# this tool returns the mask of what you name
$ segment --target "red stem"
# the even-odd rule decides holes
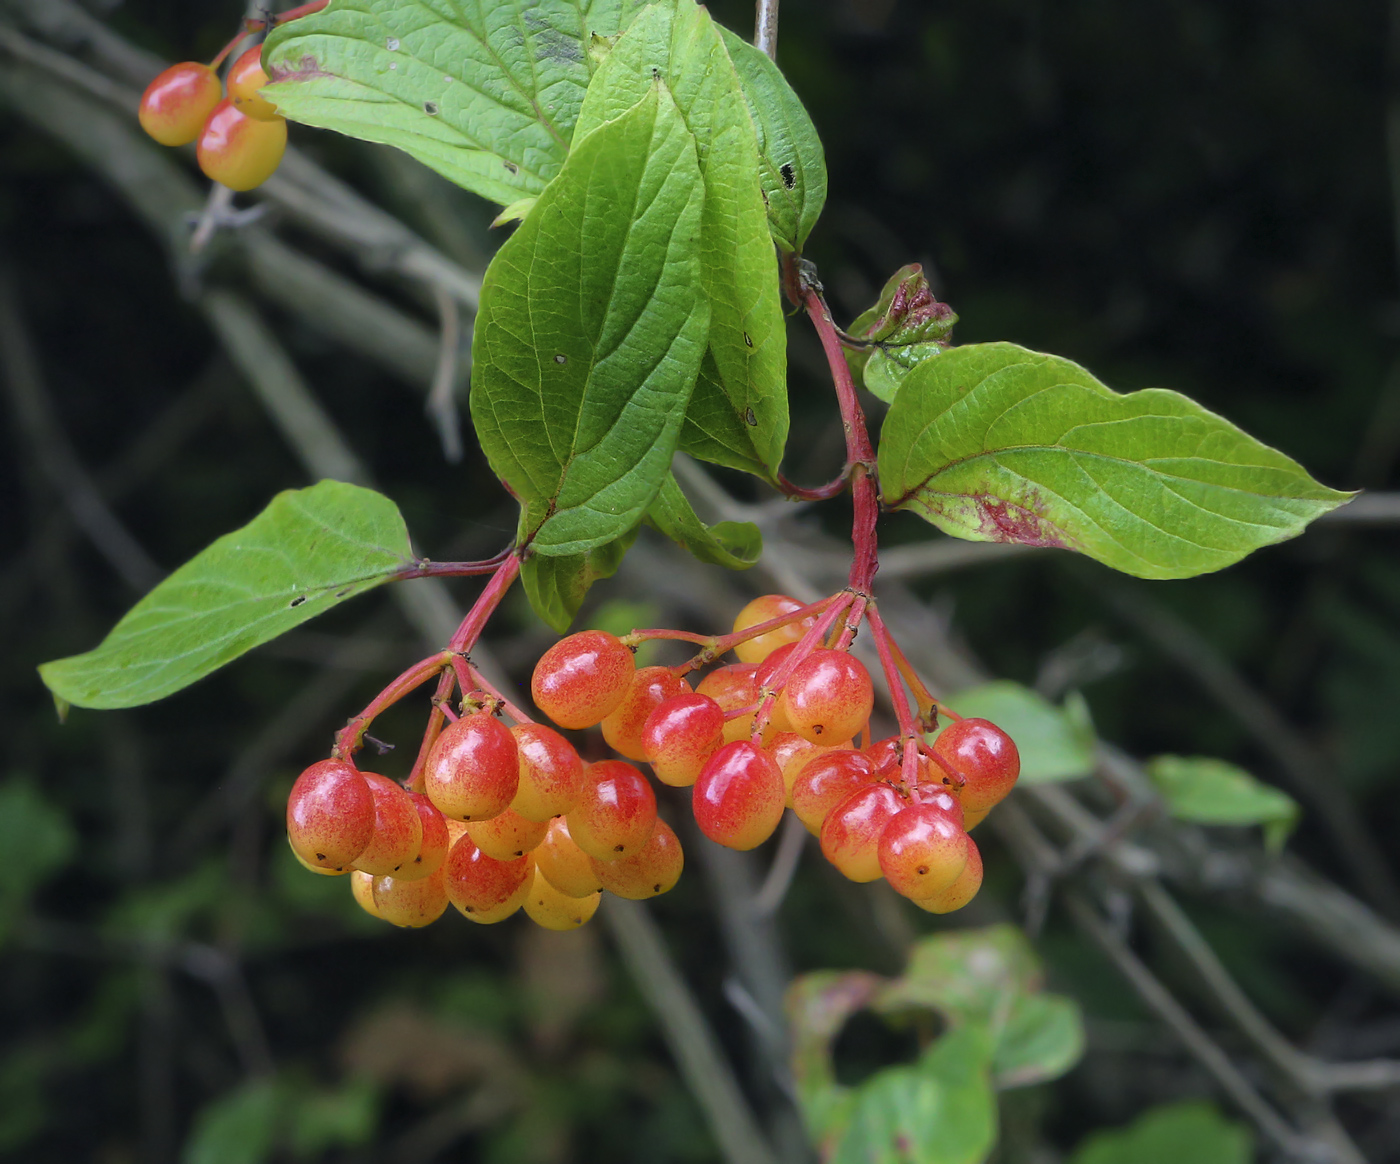
[[[751,737],[755,743],[759,743],[763,732],[766,728],[777,693],[783,688],[796,667],[809,656],[817,644],[821,642],[833,624],[857,599],[850,591],[843,591],[829,600],[830,604],[822,616],[807,632],[770,678],[769,685],[760,692],[760,698]]]
[[[521,558],[518,552],[513,550],[496,566],[494,574],[451,639],[448,649],[454,652],[465,654],[474,646],[485,625],[519,574],[521,565]]]
[[[340,759],[349,759],[360,746],[365,732],[375,717],[420,686],[441,673],[451,662],[451,653],[444,651],[423,659],[406,670],[382,690],[365,708],[361,713],[353,718],[336,735],[332,755]]]
[[[922,737],[894,658],[892,639],[875,605],[871,604],[865,612],[880,657],[881,665],[891,697],[904,747],[903,778],[912,791],[918,785],[918,772],[917,757]]]
[[[423,771],[428,754],[443,728],[446,716],[442,705],[450,698],[455,682],[455,675],[451,669],[446,669],[440,677],[437,691],[434,696],[432,709],[417,756],[406,785],[411,791],[424,792]]]
[[[479,561],[467,562],[436,562],[425,559],[416,560],[412,565],[395,575],[395,580],[404,580],[422,577],[445,576],[474,576],[492,573],[513,553],[513,547],[509,547],[491,558]]]

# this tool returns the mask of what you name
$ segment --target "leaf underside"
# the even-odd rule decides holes
[[[192,683],[248,651],[344,601],[391,579],[414,563],[408,533],[396,505],[378,493],[344,482],[324,481],[306,489],[283,491],[246,527],[222,537],[160,583],[121,619],[100,646],[90,652],[44,664],[39,670],[44,682],[58,696],[76,706],[107,709],[136,706],[158,700]]]
[[[755,523],[724,521],[708,527],[699,518],[673,475],[668,476],[647,515],[647,522],[680,545],[700,561],[733,569],[746,569],[757,563],[762,553],[762,535]]]
[[[1185,397],[1162,388],[1116,394],[1075,363],[1002,342],[955,348],[908,371],[880,435],[879,470],[885,503],[915,511],[948,534],[968,539],[1074,549],[1127,574],[1158,579],[1188,577],[1226,567],[1256,549],[1297,535],[1309,522],[1352,496],[1318,484],[1294,461]]]

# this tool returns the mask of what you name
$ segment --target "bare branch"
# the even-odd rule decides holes
[[[776,59],[776,46],[778,30],[778,16],[779,0],[756,0],[756,12],[754,45],[771,58]]]

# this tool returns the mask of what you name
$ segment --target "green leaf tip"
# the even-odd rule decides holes
[[[38,671],[57,699],[84,708],[111,709],[147,704],[178,691],[241,655],[351,597],[383,583],[410,568],[414,560],[404,519],[391,501],[374,491],[338,481],[323,481],[311,487],[281,492],[248,526],[220,538],[160,583],[125,615],[97,649],[42,665]]]
[[[894,509],[910,509],[953,537],[1075,550],[1125,573],[1151,579],[1185,578],[1227,567],[1254,550],[1296,536],[1311,521],[1355,496],[1319,485],[1298,463],[1178,393],[1158,388],[1117,394],[1073,362],[1003,342],[955,348],[908,371],[885,421],[878,455],[883,501]]]

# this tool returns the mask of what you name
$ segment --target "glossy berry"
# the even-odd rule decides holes
[[[357,870],[377,876],[397,873],[418,854],[422,840],[422,825],[417,806],[410,794],[395,782],[377,774],[362,773],[374,798],[375,822],[372,839],[352,863]]]
[[[961,908],[967,904],[975,897],[981,886],[983,878],[983,861],[976,845],[969,836],[965,841],[967,852],[967,860],[962,872],[948,889],[926,898],[913,899],[916,906],[930,913],[945,914]]]
[[[630,760],[641,761],[647,759],[642,740],[643,728],[651,712],[662,703],[677,696],[690,693],[690,688],[685,679],[668,667],[645,667],[636,671],[621,702],[601,722],[603,736],[609,746]]]
[[[827,817],[835,806],[859,789],[874,782],[875,771],[869,757],[856,750],[834,750],[811,759],[801,770],[792,786],[790,797],[792,809],[809,831],[818,836]]]
[[[261,121],[272,120],[279,117],[276,106],[257,93],[269,80],[261,64],[261,45],[248,49],[237,58],[227,74],[227,86],[228,96],[238,110],[246,116]]]
[[[482,851],[499,860],[512,860],[530,853],[543,839],[548,829],[547,823],[528,820],[509,808],[497,815],[485,820],[468,822],[467,832]]]
[[[530,888],[534,862],[527,856],[508,861],[500,861],[483,853],[468,835],[454,843],[444,866],[446,890],[450,903],[471,920],[484,924],[498,922],[518,910]]]
[[[509,808],[529,820],[545,823],[572,807],[582,786],[584,765],[573,745],[558,733],[542,725],[522,723],[510,729],[516,741],[519,755],[519,785]]]
[[[856,790],[835,806],[826,818],[820,834],[823,855],[849,879],[858,882],[877,881],[882,875],[878,853],[879,839],[885,827],[894,816],[904,809],[907,802],[888,784],[878,782]]]
[[[560,817],[550,822],[546,836],[533,852],[536,868],[554,887],[567,896],[586,897],[598,891],[603,886],[595,871],[593,860],[579,848],[570,835],[566,818]]]
[[[970,827],[965,823],[968,818],[960,801],[949,789],[939,784],[921,784],[911,798],[920,803],[930,805],[952,818],[957,825],[965,831]]]
[[[304,863],[330,870],[346,869],[371,841],[375,823],[374,799],[364,778],[350,763],[329,758],[312,765],[300,774],[289,795],[286,812],[288,837],[293,850]]]
[[[505,810],[515,797],[519,782],[519,751],[512,732],[489,712],[482,711],[465,716],[444,728],[429,753],[423,771],[425,791],[430,799],[445,815],[466,821],[488,819]]]
[[[1014,786],[1020,771],[1019,754],[1015,744],[1005,732],[987,720],[974,718],[956,721],[944,729],[933,742],[934,753],[943,767],[965,782],[957,793],[965,811],[972,814],[988,809],[1005,797]]]
[[[437,920],[447,909],[449,902],[447,893],[444,867],[440,864],[434,872],[422,878],[408,880],[393,876],[374,877],[372,883],[372,895],[378,917],[398,927],[421,928]]]
[[[641,739],[645,757],[662,783],[677,787],[687,787],[693,785],[705,763],[722,743],[725,724],[724,712],[712,698],[697,692],[687,692],[668,699],[653,709],[644,722]]]
[[[148,135],[163,145],[178,146],[190,143],[198,137],[206,121],[221,99],[222,89],[216,73],[209,66],[195,62],[185,62],[168,67],[148,85],[141,99],[138,116],[142,127]]]
[[[764,749],[775,761],[783,776],[788,807],[791,807],[791,794],[793,785],[805,765],[812,760],[835,749],[813,743],[790,731],[776,734]]]
[[[668,892],[679,880],[684,862],[681,844],[673,830],[662,820],[658,820],[652,836],[635,856],[616,861],[607,862],[590,859],[593,870],[603,888],[620,897],[635,900],[642,900]]]
[[[355,870],[350,873],[350,882],[353,899],[365,912],[376,919],[383,920],[373,897],[373,875]]]
[[[289,848],[295,860],[303,869],[321,876],[343,876],[348,874],[353,870],[348,866],[340,868],[327,868],[315,865],[304,859],[290,844],[289,837]]]
[[[964,810],[963,828],[969,832],[983,821],[990,812],[993,806],[989,806],[973,811]]]
[[[736,656],[744,663],[760,663],[780,646],[800,640],[815,622],[815,616],[808,616],[739,644],[735,649]],[[740,633],[752,627],[801,609],[804,604],[784,595],[765,595],[751,601],[736,616],[733,628],[735,633]]]
[[[523,901],[524,910],[533,921],[544,928],[559,931],[566,931],[578,928],[587,922],[597,910],[602,893],[594,893],[585,897],[571,897],[562,893],[552,885],[536,869],[529,889]]]
[[[784,687],[781,699],[793,731],[814,742],[828,743],[852,739],[868,720],[873,706],[873,685],[865,666],[845,651],[819,648],[795,668]]]
[[[878,776],[893,783],[901,783],[904,778],[904,765],[903,760],[904,744],[899,736],[882,739],[864,749],[866,755],[870,757]],[[943,769],[929,758],[922,750],[916,754],[918,787],[951,785],[953,781]]]
[[[531,689],[535,705],[555,723],[567,729],[580,729],[596,725],[622,702],[635,672],[633,654],[617,637],[602,631],[584,631],[569,636],[554,645],[538,660],[532,676]]]
[[[707,696],[716,702],[727,715],[757,703],[757,689],[754,679],[757,666],[751,662],[721,666],[708,673],[696,687],[696,692]],[[723,737],[725,744],[750,737],[754,716],[753,711],[745,715],[726,719]]]
[[[781,772],[771,757],[746,739],[724,745],[707,762],[693,788],[692,803],[696,823],[706,836],[720,844],[739,850],[752,849],[768,839],[780,823],[784,809],[785,793]]]
[[[197,149],[197,158],[200,169],[209,178],[235,191],[247,191],[261,185],[276,171],[287,145],[286,121],[279,117],[271,121],[258,120],[244,115],[226,98],[215,106],[199,135]]]
[[[405,882],[429,877],[441,867],[451,846],[452,840],[445,818],[425,795],[411,792],[407,794],[416,806],[422,831],[422,838],[418,853],[393,875],[396,880]]]
[[[587,854],[600,860],[615,860],[637,854],[651,835],[657,819],[655,793],[642,773],[626,762],[609,760],[591,764],[585,773],[584,787],[575,806],[566,816],[569,832],[575,844]]]
[[[928,898],[944,892],[951,887],[967,863],[967,835],[954,819],[933,804],[921,803],[906,807],[889,821],[880,836],[877,849],[879,865],[884,877],[897,892],[911,899]]]

